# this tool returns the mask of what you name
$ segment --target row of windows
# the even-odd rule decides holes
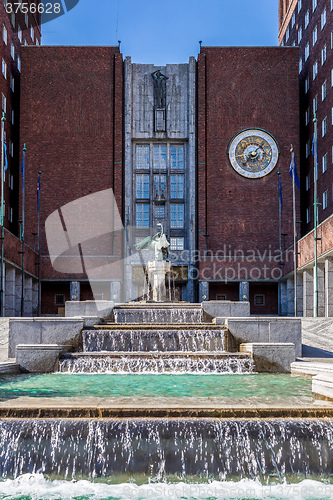
[[[150,188],[151,178],[149,174],[136,174],[136,198],[140,199],[141,198],[146,199],[150,198]],[[184,175],[180,174],[171,174],[170,177],[170,184],[169,188],[170,194],[170,198],[174,199],[177,198],[179,199],[184,198]],[[153,196],[166,196],[167,183],[167,179],[166,175],[153,175]]]
[[[285,37],[285,44],[287,44],[290,36],[290,29],[295,26],[296,18],[296,10],[292,13],[291,24],[287,27]],[[327,11],[326,6],[321,14],[320,23],[320,27],[322,31],[327,22]],[[310,20],[310,10],[308,9],[304,16],[304,30],[308,27]],[[297,34],[298,44],[299,45],[302,39],[303,33],[302,23],[300,21]],[[315,45],[318,35],[318,29],[317,24],[313,30],[312,37],[312,44]],[[312,5],[312,12],[316,11],[317,5],[317,0],[313,0]],[[299,8],[299,3],[298,1],[297,13],[299,14],[303,5],[301,3]],[[330,5],[330,10],[333,11],[333,0],[331,0]]]
[[[184,146],[182,145],[152,144],[154,145],[146,144],[136,145],[136,169],[150,169],[152,165],[153,170],[166,170],[169,168],[173,170],[180,170],[184,169]]]
[[[176,229],[180,229],[184,228],[184,204],[176,203],[170,203],[170,227]],[[150,204],[146,203],[136,203],[136,227],[150,227]],[[154,205],[154,218],[165,218],[165,205]]]
[[[322,210],[326,210],[328,206],[329,196],[329,189],[327,189],[323,192],[322,199],[322,203],[319,202],[319,198],[318,201],[319,206],[321,206]],[[312,218],[312,214],[313,210],[312,206],[306,208],[306,222],[307,224],[311,222]],[[333,184],[332,186],[332,200],[333,198]],[[314,212],[313,215],[314,217]]]
[[[169,239],[170,245],[170,250],[174,250],[172,251],[179,250],[184,250],[185,248],[185,242],[184,237],[172,237]],[[140,243],[141,242],[143,238],[141,237],[137,237],[136,240],[136,244]]]
[[[2,60],[2,73],[4,78],[7,79],[7,64],[3,58]],[[18,71],[21,71],[21,60],[19,56],[17,58],[17,67]],[[14,80],[12,76],[11,75],[10,86],[13,92],[14,90]]]

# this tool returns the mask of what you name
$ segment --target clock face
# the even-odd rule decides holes
[[[245,177],[250,178],[260,178],[265,176],[271,172],[277,164],[279,152],[277,143],[271,135],[264,131],[257,129],[248,129],[238,134],[231,142],[229,148],[229,159],[232,166],[236,172]]]

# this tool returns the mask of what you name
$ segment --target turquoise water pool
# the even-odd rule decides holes
[[[249,398],[254,397],[270,398],[289,397],[311,397],[311,379],[285,374],[245,374],[203,375],[194,374],[182,375],[99,374],[85,375],[81,374],[57,374],[0,376],[0,400],[25,396],[32,397],[124,397],[128,396],[147,397],[226,397],[234,398],[243,397]]]

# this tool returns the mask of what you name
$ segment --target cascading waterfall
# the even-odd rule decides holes
[[[116,308],[113,311],[115,322],[117,324],[184,324],[190,325],[197,324],[201,324],[203,321],[203,313],[201,307],[137,307],[133,306],[128,308],[124,307]]]
[[[308,477],[324,479],[331,477],[333,462],[333,421],[258,421],[172,420],[168,421],[156,420],[42,420],[38,421],[22,420],[0,421],[0,477],[5,478],[14,478],[24,474],[40,472],[58,479],[86,479],[113,478],[117,483],[117,476],[122,482],[127,477],[141,476],[141,481],[191,478],[216,479],[220,481],[247,478],[257,479],[263,482],[283,482],[289,478],[296,482]]]

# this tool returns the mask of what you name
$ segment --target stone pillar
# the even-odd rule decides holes
[[[290,316],[294,316],[295,312],[295,308],[294,291],[294,281],[293,277],[287,279],[287,315]]]
[[[329,258],[326,258],[328,259],[325,259],[325,316],[328,317],[333,317],[333,259]]]
[[[120,303],[121,301],[121,286],[120,282],[111,282],[110,285],[110,300],[116,303]]]
[[[307,269],[303,271],[303,317],[313,317],[313,308],[314,304],[313,297],[313,269]]]
[[[239,283],[239,301],[243,301],[247,302],[250,300],[249,297],[249,282],[245,281]]]
[[[16,272],[14,267],[6,266],[5,285],[5,302],[4,300],[5,308],[4,315],[8,317],[13,317],[16,315],[15,302],[15,276]]]
[[[283,316],[287,316],[288,314],[288,307],[287,288],[287,281],[282,281],[281,284],[281,315]]]
[[[33,316],[37,316],[38,314],[38,281],[33,281],[32,284],[32,314]]]
[[[317,267],[318,285],[318,317],[324,317],[325,315],[325,284],[324,280],[325,272],[325,266],[322,264],[318,263]],[[314,282],[314,286],[315,288],[315,284]]]
[[[297,273],[296,283],[297,301],[297,316],[303,316],[303,277],[301,274]]]
[[[15,316],[21,316],[21,292],[22,280],[22,276],[20,271],[17,271],[15,275]]]
[[[201,281],[203,282],[199,282],[199,302],[201,303],[205,301],[209,301],[209,282],[205,282]]]
[[[27,317],[31,317],[32,315],[32,278],[29,276],[25,276],[25,281],[24,302],[24,316]]]

